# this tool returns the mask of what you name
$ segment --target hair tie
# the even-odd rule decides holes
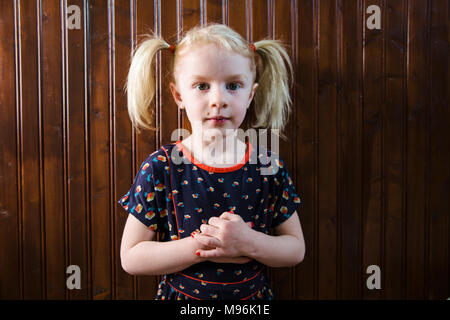
[[[170,45],[169,50],[172,52],[170,53],[174,53],[175,49],[175,46],[174,45]]]
[[[249,45],[252,52],[256,52],[256,49],[254,44],[252,43]]]

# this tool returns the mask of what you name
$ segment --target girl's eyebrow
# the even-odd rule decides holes
[[[234,80],[236,79],[241,80],[245,80],[248,78],[243,74],[235,74],[237,75],[232,75],[227,78],[228,79]]]
[[[243,74],[234,74],[236,75],[231,75],[226,77],[227,82],[228,81],[231,80],[245,80],[248,78]],[[190,77],[192,80],[199,81],[204,81],[211,80],[207,77],[205,77],[201,75],[194,75]]]

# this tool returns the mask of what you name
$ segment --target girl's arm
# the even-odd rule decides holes
[[[190,237],[175,241],[161,242],[154,241],[156,237],[156,233],[145,226],[136,218],[129,213],[123,233],[120,252],[122,268],[128,273],[134,275],[159,275],[177,272],[201,261],[199,257],[195,255],[195,251],[204,246]]]
[[[123,233],[120,252],[122,268],[128,273],[134,275],[159,275],[172,273],[180,271],[194,264],[205,260],[195,254],[196,250],[209,248],[192,238],[188,237],[176,241],[160,242],[154,241],[156,237],[156,233],[145,226],[136,218],[129,213]],[[244,263],[250,260],[244,257],[236,257],[234,258],[226,258],[210,259],[215,262],[230,263]]]
[[[297,265],[304,259],[305,253],[305,243],[298,215],[295,211],[290,218],[275,228],[275,236],[266,235],[266,234],[252,230],[254,232],[251,237],[248,247],[246,248],[247,256],[251,257],[270,267],[288,267]]]
[[[214,249],[199,249],[200,256],[205,259],[209,259],[217,257],[223,257],[246,256],[256,260],[270,267],[285,267],[294,266],[299,263],[304,259],[305,251],[305,245],[302,231],[299,219],[296,212],[287,220],[275,228],[276,236],[272,236],[253,230],[244,222],[240,216],[225,212],[218,218],[214,217],[210,219],[209,224],[204,224],[200,227],[202,234],[194,234],[197,240],[207,246],[216,248]]]

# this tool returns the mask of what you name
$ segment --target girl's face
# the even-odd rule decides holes
[[[185,109],[194,132],[199,129],[204,130],[215,128],[221,130],[225,136],[227,129],[235,129],[239,128],[245,117],[246,112],[252,100],[258,84],[254,82],[254,74],[250,68],[250,59],[244,56],[218,47],[212,44],[203,44],[184,49],[177,59],[174,72],[175,76],[175,83],[170,84],[171,91],[177,104],[181,109]]]

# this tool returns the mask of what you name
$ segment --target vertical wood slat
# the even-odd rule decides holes
[[[430,34],[430,74],[431,88],[430,92],[429,141],[429,155],[430,159],[429,174],[429,218],[428,266],[427,287],[428,295],[424,298],[437,299],[449,296],[450,266],[449,250],[450,246],[449,240],[450,220],[449,216],[450,208],[450,154],[441,151],[446,149],[450,151],[450,136],[447,130],[450,122],[449,99],[449,34],[449,12],[450,8],[449,1],[431,1]]]
[[[86,232],[85,236],[86,240],[86,263],[87,263],[85,275],[87,286],[87,295],[90,300],[93,296],[92,284],[93,282],[92,259],[92,210],[91,201],[88,200],[91,192],[91,186],[90,147],[90,143],[89,139],[90,135],[89,116],[90,100],[91,102],[90,87],[91,81],[89,72],[91,63],[89,54],[91,45],[90,36],[90,29],[89,24],[90,18],[89,9],[90,5],[88,0],[83,3],[83,43],[84,65],[83,71],[84,75],[83,84],[84,82],[84,90],[83,95],[84,99],[83,103],[84,117],[84,136],[85,142],[84,146],[85,188],[85,199],[86,216],[85,220],[86,226]]]
[[[17,131],[16,120],[16,101],[15,97],[16,87],[16,77],[15,62],[16,58],[15,21],[16,17],[15,13],[14,2],[0,2],[0,11],[2,15],[2,22],[0,26],[0,35],[2,40],[0,44],[0,60],[1,64],[0,73],[0,119],[3,128],[0,140],[0,185],[1,189],[0,196],[0,233],[2,237],[0,244],[0,260],[9,262],[0,264],[0,298],[22,299],[20,266],[21,262],[19,251],[20,246],[19,231],[19,223],[18,192],[20,192],[18,182],[17,150],[16,135]]]
[[[91,195],[90,193],[92,228],[92,294],[94,299],[112,299],[112,278],[113,267],[110,249],[111,243],[110,220],[111,202],[109,198],[110,183],[109,179],[110,173],[109,116],[109,73],[108,8],[106,0],[101,1],[93,0],[90,4],[90,34],[91,44],[89,53],[91,61],[89,70],[91,82],[90,89],[90,103],[89,118],[91,147],[90,151],[91,181]]]
[[[148,1],[140,0],[135,2],[136,18],[135,27],[136,25],[137,45],[142,41],[139,35],[148,33],[152,30],[160,32],[162,26],[157,24],[160,20],[159,16],[161,3],[167,1],[154,1],[154,8],[148,4]],[[133,179],[145,158],[152,152],[158,148],[158,145],[154,131],[147,131],[135,137],[136,141],[134,165]],[[150,277],[137,277],[136,299],[153,299],[156,292],[158,281],[157,277],[152,276]],[[159,116],[155,118],[155,125],[157,128],[161,128],[160,116],[161,114],[160,95],[157,91],[155,98],[155,102],[152,102],[151,108],[156,108],[155,115]],[[159,62],[156,62],[156,77],[159,78]],[[130,182],[124,186],[127,191],[130,187]],[[122,215],[123,213],[123,208],[119,208]],[[159,85],[159,81],[157,81],[157,86]],[[122,106],[125,108],[126,104]]]
[[[116,4],[114,0],[109,0],[107,4],[108,18],[108,62],[109,86],[108,84],[109,92],[109,170],[109,202],[115,198],[114,187],[116,178],[115,169],[115,152],[116,154],[115,141],[116,137],[115,132],[115,122],[114,118],[116,106],[115,77],[115,10]],[[116,205],[111,205],[109,214],[111,239],[110,246],[112,274],[111,275],[111,291],[112,299],[116,299],[116,284],[118,261],[117,254],[120,252],[115,248],[117,243],[115,229],[116,229],[115,218]]]
[[[240,9],[236,8],[232,9],[230,13],[231,17],[230,22],[230,28],[234,24],[239,24],[239,21],[234,21],[235,18],[239,18],[236,11],[241,11],[248,14],[250,11],[251,15],[247,19],[245,30],[250,30],[247,40],[250,42],[256,42],[259,40],[264,38],[268,33],[269,25],[271,25],[272,21],[270,21],[267,12],[268,0],[265,1],[260,1],[254,2],[242,1],[241,7]],[[271,280],[272,289],[276,290],[272,285],[277,282],[271,276],[272,269],[268,268],[267,272],[268,276]],[[247,8],[250,4],[252,7],[251,9]],[[250,126],[250,122],[246,125]],[[249,107],[252,108],[253,106]]]
[[[342,9],[342,3],[338,1],[335,2],[336,28],[336,74],[335,78],[336,86],[336,160],[336,236],[336,299],[340,299],[341,287],[342,286],[341,279],[341,264],[342,256],[341,244],[342,222],[342,195],[340,182],[342,181],[341,175],[342,161],[341,155],[342,145],[342,126],[341,128],[342,120],[342,96],[341,92],[342,84]]]
[[[291,0],[275,1],[195,0],[152,1],[135,0],[69,1],[82,9],[82,30],[67,30],[65,24],[66,0],[37,1],[1,1],[0,50],[0,106],[1,110],[0,213],[0,258],[9,262],[0,266],[0,298],[73,299],[153,299],[159,277],[131,277],[121,269],[119,253],[120,239],[126,217],[116,201],[127,189],[143,159],[162,144],[169,143],[172,130],[178,127],[190,128],[186,116],[178,111],[168,90],[170,55],[162,51],[156,60],[157,96],[154,105],[158,131],[134,135],[126,110],[126,96],[122,89],[127,74],[134,36],[156,30],[172,44],[190,27],[212,21],[225,22],[253,42],[266,37],[281,38],[289,44],[296,69],[296,85],[293,90],[294,112],[289,123],[289,143],[282,144],[281,155],[286,162],[302,199],[300,216],[307,246],[306,260],[296,268],[269,270],[276,298],[353,298],[360,299],[423,298],[440,299],[448,297],[449,279],[449,201],[449,167],[448,110],[449,75],[448,68],[448,1],[345,1]],[[372,264],[380,265],[382,274],[382,290],[367,290],[365,269]],[[66,267],[70,264],[80,265],[82,273],[82,290],[66,289]],[[382,30],[368,30],[365,24],[368,15],[365,11],[370,4],[381,6]]]
[[[285,14],[291,11],[291,3],[288,1],[268,1],[267,5],[269,20],[268,26],[272,29],[266,31],[270,34],[272,33],[273,38],[280,40],[283,42],[291,59],[293,59],[293,45],[291,36],[293,32],[290,16]],[[277,299],[289,299],[294,296],[295,292],[294,283],[294,268],[283,268],[271,270],[274,291],[277,292]],[[288,133],[289,141],[284,141],[280,140],[280,155],[286,164],[292,177],[296,177],[295,164],[295,153],[289,146],[296,146],[297,142],[296,135],[293,134],[295,131],[295,109],[293,108],[288,122],[285,129]],[[291,90],[292,100],[294,97],[294,90]],[[253,11],[253,18],[258,14]],[[293,61],[293,68],[296,62]],[[255,41],[260,39],[253,39]]]
[[[296,181],[302,205],[299,215],[305,239],[306,252],[304,261],[297,267],[295,287],[296,287],[296,299],[312,299],[317,298],[316,289],[316,259],[318,255],[316,248],[316,234],[315,229],[316,223],[315,180],[316,168],[315,164],[317,144],[316,132],[315,127],[316,93],[316,33],[317,19],[316,2],[307,0],[299,0],[297,4],[299,48],[299,54],[297,62],[298,66],[295,79],[298,96],[294,121],[298,126],[296,133],[299,137],[296,151],[298,164]],[[308,91],[312,94],[304,94]]]
[[[406,299],[425,299],[424,287],[425,249],[425,212],[426,208],[425,189],[425,177],[426,173],[425,164],[426,141],[425,140],[426,131],[427,100],[427,95],[430,89],[428,85],[427,44],[427,29],[429,13],[428,1],[411,1],[408,10],[409,31],[408,38],[408,67],[407,74],[408,88],[407,97],[408,101],[407,118],[407,156],[406,171],[407,179],[406,183],[407,201],[406,206],[407,210],[406,225],[407,230],[406,257]]]
[[[402,165],[404,154],[402,147],[405,139],[403,117],[406,104],[404,97],[405,78],[404,73],[406,66],[406,28],[405,17],[406,1],[400,1],[390,4],[390,10],[386,10],[386,22],[385,26],[386,34],[385,40],[386,54],[384,82],[386,87],[385,92],[386,99],[383,112],[386,120],[384,140],[385,147],[384,152],[384,205],[383,211],[385,215],[384,230],[385,244],[384,267],[384,275],[381,285],[383,289],[383,298],[389,299],[402,296],[404,256],[403,229],[404,210],[403,193],[403,183],[404,169]]]
[[[226,0],[204,0],[203,4],[204,8],[204,23],[211,22],[209,21],[220,23],[224,23],[225,19],[224,14],[224,9],[226,6]]]
[[[205,2],[202,0],[198,1],[181,1],[177,3],[178,7],[179,16],[178,17],[179,19],[177,28],[181,28],[182,32],[179,36],[183,36],[187,31],[194,27],[202,25],[203,21],[201,14],[203,10]],[[188,132],[192,132],[192,128],[187,116],[185,109],[178,109],[178,123],[181,125],[175,126],[177,124],[169,125],[164,133],[169,133],[173,132],[176,128],[185,128]],[[173,100],[172,96],[167,93],[166,95],[163,95],[164,101],[171,101],[171,105]],[[164,87],[164,81],[160,84]],[[165,135],[169,138],[170,134]],[[174,110],[173,108],[170,109]]]
[[[19,289],[20,295],[23,299],[24,293],[24,250],[23,246],[24,238],[24,226],[23,212],[24,206],[23,191],[22,191],[24,182],[23,165],[23,118],[22,73],[22,62],[21,55],[22,51],[21,40],[21,36],[20,3],[16,0],[14,3],[14,26],[15,48],[14,52],[15,56],[15,82],[16,130],[16,149],[17,171],[17,181],[18,191],[17,195],[18,205],[18,223],[19,259]]]
[[[296,77],[300,72],[299,63],[299,31],[298,33],[299,24],[297,11],[298,1],[296,0],[290,2],[290,22],[291,24],[290,28],[291,56],[293,67],[293,72],[292,77],[293,81],[291,90],[292,94],[292,100],[293,106],[298,106],[299,96],[295,83]],[[292,108],[291,125],[291,131],[295,138],[294,144],[297,150],[300,143],[300,140],[296,134],[298,126],[298,122],[296,121],[298,118],[298,110],[294,107]],[[295,167],[295,171],[291,174],[295,180],[297,185],[298,190],[300,185],[298,182],[300,180],[298,172],[300,167],[297,165],[299,157],[296,150],[293,154],[293,164]],[[298,296],[297,289],[297,274],[299,269],[298,267],[291,271],[292,273],[292,280],[293,292],[290,298],[295,298]]]
[[[167,50],[160,52],[160,59],[158,63],[159,88],[158,103],[160,131],[160,136],[158,148],[161,146],[171,142],[171,133],[177,128],[185,128],[190,130],[185,112],[181,112],[173,100],[169,87],[169,82],[172,81],[172,77],[170,68],[172,61],[171,53]],[[171,2],[161,1],[158,22],[158,26],[162,37],[170,44],[175,45],[182,39],[182,34],[185,30],[186,19],[185,14],[184,1],[179,0]],[[198,15],[198,10],[187,8],[187,15],[196,14]]]
[[[318,165],[320,169],[318,173],[317,182],[320,187],[317,196],[319,200],[318,207],[318,223],[319,241],[318,245],[319,265],[318,272],[319,276],[318,291],[319,299],[336,299],[337,279],[336,268],[337,254],[336,239],[337,235],[336,224],[336,186],[337,172],[336,145],[337,141],[336,136],[337,99],[336,82],[337,71],[336,58],[336,21],[335,2],[319,2],[318,9],[318,14],[320,26],[319,35],[318,68],[318,108],[317,112],[318,120],[319,143]]]
[[[363,221],[362,227],[363,237],[362,249],[363,251],[362,278],[366,273],[367,267],[371,265],[378,265],[383,270],[381,258],[382,211],[383,191],[382,179],[383,173],[383,163],[382,159],[383,151],[384,119],[382,110],[382,106],[384,102],[384,94],[382,81],[383,77],[384,49],[383,47],[384,33],[377,29],[371,30],[365,29],[363,50],[364,60],[363,122]],[[363,297],[369,299],[381,299],[379,290],[369,290],[364,282]],[[364,9],[373,4],[382,8],[382,1],[364,1]]]
[[[70,202],[68,186],[68,168],[70,165],[70,161],[68,153],[68,127],[69,115],[68,111],[69,107],[68,94],[68,66],[67,21],[65,18],[67,15],[67,7],[64,1],[60,1],[59,5],[60,9],[60,15],[61,51],[61,82],[62,86],[61,89],[62,99],[61,103],[62,111],[62,119],[61,123],[62,129],[62,168],[63,200],[64,240],[64,256],[65,266],[69,266],[69,258],[71,250],[71,246],[69,244],[71,222],[68,218],[69,214],[69,204]],[[69,291],[66,286],[64,295],[66,300],[68,297]]]
[[[45,255],[46,257],[45,232],[45,225],[44,192],[44,183],[43,179],[44,175],[44,163],[43,156],[44,158],[43,147],[43,128],[42,83],[42,60],[42,6],[41,1],[36,1],[37,10],[37,49],[36,53],[37,57],[38,92],[37,94],[38,116],[38,128],[39,150],[39,187],[40,195],[39,193],[40,211],[40,232],[41,230],[40,239],[41,253],[40,262],[42,266],[41,272],[42,294],[42,298],[46,298],[47,287],[46,266]]]
[[[114,76],[115,74],[114,82],[112,86],[115,98],[114,111],[115,118],[114,139],[114,153],[115,183],[113,186],[114,190],[112,199],[119,199],[125,192],[126,186],[132,178],[131,165],[131,130],[126,107],[127,103],[126,94],[124,88],[130,62],[130,58],[132,34],[130,26],[132,21],[130,14],[132,7],[129,1],[114,1],[114,35],[112,39],[114,42],[114,51],[115,55],[113,64],[115,69]],[[114,281],[115,291],[115,299],[134,299],[134,277],[127,274],[121,267],[120,252],[121,235],[126,221],[127,216],[116,202],[113,207],[114,209],[114,217],[113,224],[115,227],[114,234],[115,262],[115,268],[116,272]]]
[[[361,261],[361,242],[359,237],[361,226],[361,162],[361,151],[362,143],[361,139],[362,125],[361,121],[362,111],[362,106],[360,101],[362,77],[362,24],[363,15],[361,1],[357,2],[341,1],[340,29],[341,37],[340,42],[341,58],[339,62],[341,82],[339,98],[340,102],[340,112],[339,129],[340,141],[339,156],[340,160],[339,173],[339,206],[340,214],[338,219],[339,233],[338,241],[340,245],[338,265],[339,263],[338,284],[339,282],[338,299],[354,299],[361,296],[361,269],[360,264],[354,261]],[[352,20],[348,17],[357,17]]]
[[[62,110],[63,103],[62,86],[62,67],[61,10],[60,1],[42,1],[42,42],[42,90],[43,134],[44,174],[43,178],[44,184],[45,231],[46,299],[66,299],[65,272],[66,261],[64,207],[64,167],[63,160],[64,156]]]
[[[67,63],[65,67],[66,71],[66,98],[67,104],[66,111],[67,119],[65,119],[67,126],[67,169],[68,217],[68,221],[67,225],[69,246],[70,250],[67,265],[78,265],[83,272],[81,279],[81,290],[69,290],[70,299],[86,299],[89,297],[88,256],[88,243],[86,235],[88,234],[88,227],[87,222],[88,218],[86,205],[80,206],[80,204],[86,204],[86,185],[87,181],[86,170],[86,162],[82,160],[86,159],[85,112],[85,85],[84,81],[85,77],[85,70],[79,68],[85,64],[84,29],[70,29],[65,33],[66,37],[66,55]],[[82,25],[85,10],[82,0],[66,2],[64,2],[64,6],[77,5],[80,9],[80,25]]]
[[[228,20],[229,24],[228,25],[245,38],[247,37],[247,18],[246,14],[247,10],[247,1],[237,0],[228,0],[227,5],[228,3]]]

